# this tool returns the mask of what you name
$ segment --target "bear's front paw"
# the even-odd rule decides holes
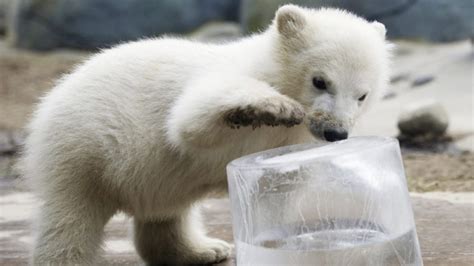
[[[218,239],[206,237],[198,242],[198,246],[192,249],[189,254],[182,254],[186,259],[185,263],[198,264],[209,264],[221,262],[229,257],[231,253],[231,246],[226,242]]]
[[[251,126],[255,128],[265,125],[272,126],[277,126],[281,125],[289,127],[302,123],[305,115],[304,109],[301,104],[285,96],[277,96],[264,99],[256,103],[247,105],[248,106],[237,107],[230,110],[224,115],[224,121],[232,128],[238,128],[241,126]]]

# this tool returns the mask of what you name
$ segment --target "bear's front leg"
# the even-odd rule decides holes
[[[214,148],[229,141],[229,137],[236,136],[236,129],[241,127],[280,126],[290,127],[302,123],[305,113],[302,105],[289,97],[280,93],[267,83],[247,77],[220,75],[216,74],[209,77],[204,77],[191,82],[193,88],[186,88],[173,107],[167,122],[167,136],[170,143],[178,148]]]
[[[153,220],[142,220],[135,218],[134,221],[135,245],[138,252],[147,265],[173,265],[206,264],[216,263],[224,260],[230,256],[231,248],[229,244],[221,240],[207,237],[203,228],[198,210],[196,209],[187,211],[178,217]]]
[[[252,103],[245,105],[236,107],[229,110],[224,114],[224,121],[232,128],[236,128],[248,126],[252,126],[253,129],[263,125],[270,126],[281,126],[291,127],[303,122],[305,114],[303,107],[297,102],[283,95],[269,97],[260,99]]]

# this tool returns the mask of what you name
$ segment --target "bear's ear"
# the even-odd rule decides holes
[[[380,23],[376,21],[374,21],[373,20],[372,25],[382,38],[385,38],[386,34],[386,29],[384,25],[385,24]]]
[[[300,31],[304,28],[306,24],[306,20],[304,16],[303,11],[298,7],[294,5],[284,5],[277,10],[276,15],[276,23],[278,32],[284,36],[289,37],[295,36]]]

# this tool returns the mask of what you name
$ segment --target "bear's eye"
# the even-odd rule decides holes
[[[314,77],[312,81],[314,86],[315,87],[321,90],[325,90],[327,89],[327,85],[325,80],[322,78],[318,77]]]
[[[366,99],[367,94],[365,94],[359,98],[358,97],[358,101],[362,102],[363,101]]]

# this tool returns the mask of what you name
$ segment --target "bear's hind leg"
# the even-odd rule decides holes
[[[135,245],[138,252],[147,265],[172,265],[195,264],[206,264],[219,262],[225,260],[230,254],[231,249],[229,244],[221,240],[207,237],[202,227],[201,221],[197,210],[191,210],[178,217],[164,220],[150,221],[142,221],[135,218]]]
[[[55,195],[46,200],[40,209],[40,216],[36,227],[37,233],[32,258],[32,265],[92,265],[96,260],[97,254],[100,249],[104,227],[107,222],[116,210],[102,203],[97,198],[71,193],[63,193],[69,195]]]

